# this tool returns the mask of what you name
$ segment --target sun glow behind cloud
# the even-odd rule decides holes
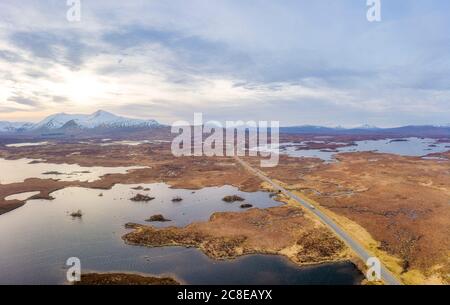
[[[83,106],[88,105],[94,101],[101,100],[107,96],[110,91],[115,87],[106,80],[103,80],[96,75],[81,71],[66,71],[62,75],[62,83],[52,83],[49,89],[55,95],[60,96],[64,96],[75,105],[81,105]]]
[[[126,115],[157,119],[166,123],[179,119],[191,119],[193,111],[201,111],[211,119],[278,119],[283,125],[298,124],[352,125],[364,123],[386,126],[406,124],[447,123],[450,112],[450,90],[448,79],[450,72],[450,56],[448,40],[449,20],[444,12],[450,5],[444,1],[433,1],[433,5],[406,0],[384,5],[384,20],[379,24],[369,24],[365,19],[365,1],[331,4],[327,1],[246,2],[238,1],[130,1],[94,1],[84,3],[82,22],[67,23],[65,1],[41,1],[25,0],[19,4],[15,1],[1,1],[0,9],[0,119],[39,120],[42,115],[59,111],[72,112],[91,112],[101,108]],[[427,25],[426,29],[417,25],[417,20]]]

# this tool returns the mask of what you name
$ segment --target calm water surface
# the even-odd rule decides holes
[[[41,163],[32,163],[37,160],[28,159],[8,160],[0,158],[0,183],[5,184],[21,182],[28,178],[55,179],[65,181],[87,181],[89,182],[97,180],[102,176],[108,174],[123,174],[130,170],[144,168],[146,167],[83,167],[76,164],[63,164]]]
[[[279,145],[283,147],[280,152],[295,157],[303,157],[318,158],[329,162],[334,160],[334,156],[339,153],[352,152],[361,152],[372,151],[380,153],[387,153],[408,156],[423,156],[434,153],[444,152],[450,150],[450,143],[438,143],[433,139],[423,138],[406,138],[401,141],[395,141],[395,139],[372,140],[358,141],[355,142],[356,146],[350,146],[338,148],[337,152],[327,151],[322,151],[318,149],[306,150],[297,150],[298,145],[302,145],[302,143],[284,143]]]
[[[362,279],[362,274],[350,263],[340,263],[306,267],[297,267],[281,256],[252,255],[226,261],[214,261],[194,248],[173,247],[151,248],[125,245],[120,237],[128,231],[124,227],[124,223],[131,222],[146,224],[145,219],[154,214],[162,214],[173,221],[166,223],[151,223],[158,226],[183,226],[195,221],[207,220],[214,211],[241,211],[238,203],[226,203],[221,200],[224,196],[236,194],[245,198],[247,202],[261,208],[280,205],[264,192],[244,193],[231,186],[208,188],[196,191],[171,189],[165,184],[142,184],[143,187],[150,187],[150,191],[138,191],[130,189],[138,185],[118,185],[107,191],[94,190],[74,187],[58,191],[52,194],[56,199],[52,201],[40,200],[29,201],[22,207],[0,216],[0,284],[47,284],[64,283],[66,270],[65,263],[69,257],[80,257],[83,270],[135,272],[157,275],[171,275],[184,283],[195,284],[358,284]],[[137,193],[145,193],[157,198],[147,203],[132,202],[128,199]],[[83,219],[74,219],[68,214],[79,209],[83,210]],[[171,202],[176,195],[184,199],[180,202]]]
[[[7,144],[6,147],[16,147],[16,148],[20,147],[37,146],[41,146],[50,144],[50,143],[46,141],[44,142],[25,142],[21,143]]]

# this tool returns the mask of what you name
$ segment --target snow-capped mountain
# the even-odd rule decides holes
[[[0,121],[0,132],[12,132],[25,131],[31,129],[33,125],[33,123],[19,122],[12,122]]]
[[[419,136],[423,137],[428,136],[434,136],[439,137],[441,136],[450,137],[450,127],[441,126],[419,125],[404,126],[391,128],[381,128],[373,126],[362,125],[362,126],[351,128],[337,128],[314,126],[302,126],[280,127],[280,132],[288,134],[304,134],[327,135],[372,135],[401,136]]]
[[[377,126],[366,124],[359,126],[354,129],[372,130],[376,130],[379,129]]]
[[[0,132],[39,131],[49,131],[68,128],[90,129],[97,128],[140,128],[161,126],[156,120],[149,120],[133,119],[120,116],[101,110],[100,110],[90,114],[73,114],[59,113],[49,116],[38,123],[8,122],[0,122]]]
[[[442,127],[449,128],[450,127],[450,123],[446,123],[448,124],[437,125],[433,125],[433,127],[438,127],[436,128]]]
[[[71,128],[77,125],[81,128],[89,129],[94,128],[120,128],[143,127],[152,127],[160,125],[157,121],[153,120],[130,119],[130,118],[123,117],[101,110],[100,110],[88,115],[59,113],[50,116],[33,126],[33,129],[46,129],[51,130],[61,128],[70,122]]]

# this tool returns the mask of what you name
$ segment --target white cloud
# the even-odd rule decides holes
[[[202,111],[216,119],[231,118],[243,119],[276,118],[284,124],[304,124],[350,125],[363,123],[393,125],[405,123],[446,123],[450,114],[450,86],[447,80],[450,70],[450,55],[447,37],[450,20],[441,11],[444,7],[422,4],[419,11],[417,3],[403,12],[393,3],[381,24],[369,24],[365,19],[364,6],[316,1],[259,2],[225,1],[83,1],[82,22],[67,23],[65,1],[31,1],[15,2],[3,0],[0,4],[0,119],[40,119],[42,115],[59,111],[90,112],[100,108],[114,110],[126,115],[157,118],[167,123],[179,119],[189,119],[193,111]],[[416,18],[427,23],[426,29],[415,23]]]

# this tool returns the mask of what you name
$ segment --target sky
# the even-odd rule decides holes
[[[1,0],[0,5],[0,121],[38,121],[47,115],[59,112],[74,113],[90,113],[100,109],[135,118],[155,119],[168,125],[179,119],[192,121],[194,112],[202,112],[206,120],[277,120],[283,126],[311,124],[315,125],[352,127],[366,124],[387,127],[414,124],[450,124],[450,0],[381,0],[381,22],[369,22],[366,17],[368,8],[365,0],[266,1],[262,0],[155,0],[81,0],[81,18],[79,22],[69,22],[66,17],[69,7],[65,0]]]

